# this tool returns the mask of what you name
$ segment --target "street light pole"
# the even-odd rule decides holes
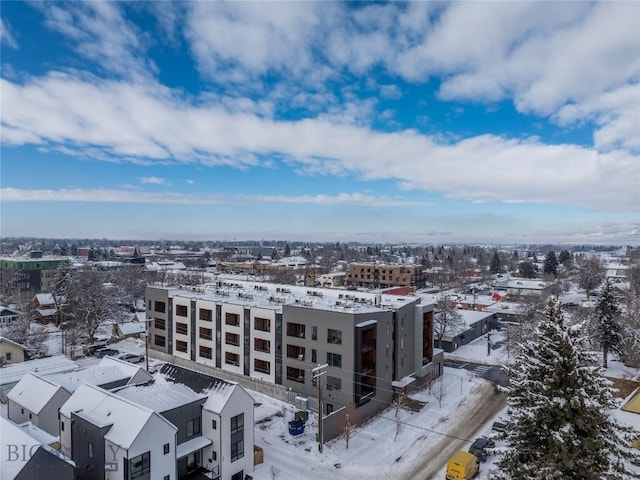
[[[324,364],[312,369],[313,379],[316,380],[317,387],[318,405],[318,449],[320,453],[322,453],[323,445],[323,413],[321,397],[321,377],[327,373],[326,369],[330,365]]]

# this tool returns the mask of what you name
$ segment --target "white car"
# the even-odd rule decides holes
[[[144,355],[140,354],[126,353],[121,355],[117,358],[124,360],[131,363],[140,363],[144,362],[145,358]]]

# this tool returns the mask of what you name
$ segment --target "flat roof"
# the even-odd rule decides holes
[[[246,306],[251,306],[275,310],[281,312],[283,306],[302,307],[349,313],[368,313],[393,310],[420,301],[420,297],[324,288],[287,285],[249,281],[233,280],[227,279],[194,287],[187,286],[179,287],[153,287],[168,290],[173,297],[197,298],[220,303],[229,303]]]
[[[153,381],[146,384],[127,386],[114,390],[115,394],[128,400],[145,406],[159,413],[164,412],[200,400],[207,399],[206,395],[196,393],[191,389],[185,385],[168,381],[164,375],[160,374],[156,374]]]

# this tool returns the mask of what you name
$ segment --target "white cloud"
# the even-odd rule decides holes
[[[94,62],[102,69],[129,78],[143,80],[157,69],[145,56],[146,48],[151,39],[134,25],[125,19],[119,3],[105,2],[70,2],[66,3],[44,2],[35,5],[42,10],[48,27],[59,32],[70,40],[79,54]]]
[[[191,179],[187,179],[186,182],[189,185],[194,185],[195,183],[195,181]]]
[[[296,121],[278,121],[248,113],[232,113],[216,106],[192,105],[164,87],[152,84],[143,85],[112,81],[91,82],[68,75],[52,74],[44,78],[33,79],[23,86],[2,79],[0,105],[2,113],[3,143],[15,145],[27,143],[58,144],[77,150],[101,148],[105,155],[121,158],[136,158],[146,162],[197,162],[207,166],[228,165],[244,168],[260,165],[271,167],[275,157],[306,173],[353,175],[362,179],[389,179],[397,181],[403,188],[439,192],[452,197],[480,201],[541,202],[590,207],[595,209],[637,211],[640,193],[637,188],[640,169],[638,157],[622,150],[612,149],[606,152],[571,144],[547,145],[535,139],[509,139],[494,135],[485,135],[449,142],[408,130],[391,133],[383,133],[332,118],[309,118]]]
[[[0,199],[4,202],[92,202],[119,203],[186,204],[236,204],[240,203],[253,204],[257,202],[266,203],[295,204],[368,206],[382,207],[417,206],[429,206],[430,202],[403,199],[384,196],[375,196],[358,193],[341,193],[337,195],[327,195],[323,194],[294,196],[278,195],[234,195],[222,193],[218,194],[186,194],[171,192],[146,192],[136,191],[129,188],[125,190],[100,188],[94,189],[21,189],[6,187],[0,189]]]
[[[152,176],[147,176],[149,177],[138,177],[139,183],[148,184],[162,185],[167,184],[167,180],[164,178]]]
[[[13,35],[10,25],[4,19],[0,19],[0,42],[14,49],[18,49],[18,44]]]

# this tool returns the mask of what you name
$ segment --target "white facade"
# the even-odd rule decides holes
[[[216,328],[216,302],[203,299],[196,299],[196,361],[205,365],[211,366],[215,366],[216,352],[216,340],[215,336]],[[210,312],[211,318],[209,321],[205,316],[200,314]],[[211,331],[211,338],[207,338],[209,330]]]
[[[247,474],[253,473],[254,463],[254,400],[239,384],[225,384],[220,386],[218,390],[213,389],[203,407],[202,416],[202,434],[213,441],[212,445],[204,449],[203,453],[206,464],[213,470],[219,469],[220,480],[231,480],[232,476],[243,471],[242,479]],[[238,450],[232,448],[232,421],[240,416],[242,417],[242,455],[238,455]],[[239,432],[235,432],[235,437],[240,436]],[[237,426],[237,421],[233,424]]]
[[[250,348],[250,360],[251,364],[249,369],[251,377],[275,383],[275,311],[271,309],[252,307],[250,313],[250,320],[251,338],[253,343]]]
[[[240,305],[225,303],[222,306],[222,313],[221,330],[222,334],[221,349],[221,365],[222,369],[242,375],[244,372],[244,360],[242,343],[244,336],[244,307]],[[237,320],[237,325],[232,324]]]

